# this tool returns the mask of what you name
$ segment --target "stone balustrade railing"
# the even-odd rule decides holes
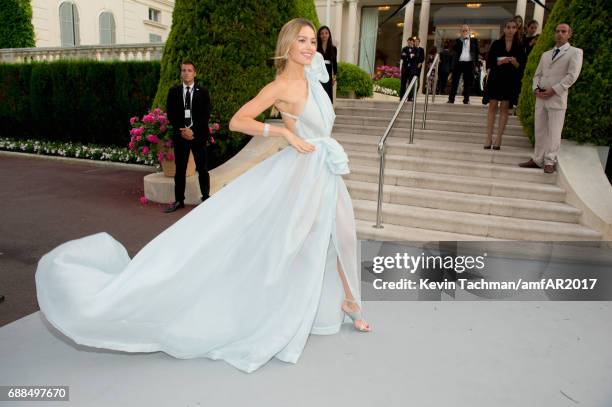
[[[120,44],[104,46],[105,45],[91,45],[72,47],[52,47],[30,48],[16,48],[0,49],[0,63],[11,63],[41,61],[54,61],[62,59],[82,59],[102,61],[120,60],[121,61],[140,61],[161,60],[164,44],[160,43],[145,43],[143,44]]]

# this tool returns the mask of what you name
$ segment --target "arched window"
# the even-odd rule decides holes
[[[59,10],[61,45],[63,47],[75,46],[80,45],[79,24],[78,12],[77,9],[76,4],[67,1],[60,4]]]
[[[100,37],[100,45],[110,45],[116,43],[115,26],[115,21],[112,12],[102,12],[99,17]]]

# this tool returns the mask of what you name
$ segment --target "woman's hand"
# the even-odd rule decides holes
[[[315,150],[315,146],[307,142],[290,131],[288,130],[285,137],[289,144],[293,146],[298,152],[303,153],[309,153]]]

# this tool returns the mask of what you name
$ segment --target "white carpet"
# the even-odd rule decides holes
[[[274,359],[255,373],[246,374],[223,362],[206,359],[178,360],[163,353],[131,354],[80,347],[54,330],[38,312],[0,328],[0,385],[70,385],[70,402],[0,402],[0,405],[23,406],[240,406],[373,406],[467,406],[472,407],[515,406],[612,406],[612,302],[456,302],[364,302],[364,312],[374,331],[370,334],[353,331],[347,324],[338,335],[326,336],[311,335],[297,366]]]

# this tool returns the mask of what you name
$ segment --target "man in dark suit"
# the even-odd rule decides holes
[[[203,201],[209,198],[210,179],[206,164],[206,158],[207,154],[206,147],[209,136],[210,100],[208,90],[195,84],[196,69],[194,63],[188,59],[181,63],[181,74],[182,84],[172,87],[169,91],[167,98],[167,110],[169,122],[173,127],[173,133],[172,137],[174,149],[176,172],[174,179],[175,183],[175,202],[164,211],[168,213],[173,212],[180,208],[184,208],[185,190],[186,181],[185,176],[190,150],[193,154],[199,178],[199,183]]]
[[[453,63],[454,67],[453,70],[451,91],[449,95],[448,103],[454,103],[454,102],[461,74],[463,77],[464,86],[463,93],[463,104],[469,104],[469,96],[473,80],[475,64],[478,62],[479,52],[477,38],[471,38],[471,33],[468,25],[464,24],[461,28],[461,36],[455,42],[454,47]]]
[[[446,93],[447,83],[449,73],[453,71],[453,56],[450,51],[450,40],[446,40],[444,43],[444,47],[440,54],[438,81],[438,90],[440,94]]]
[[[401,58],[402,64],[401,71],[400,94],[400,100],[404,95],[405,91],[413,76],[418,75],[419,69],[419,55],[418,48],[416,48],[414,38],[410,37],[407,41],[408,45],[401,50]],[[412,94],[408,95],[408,100],[412,100]]]

